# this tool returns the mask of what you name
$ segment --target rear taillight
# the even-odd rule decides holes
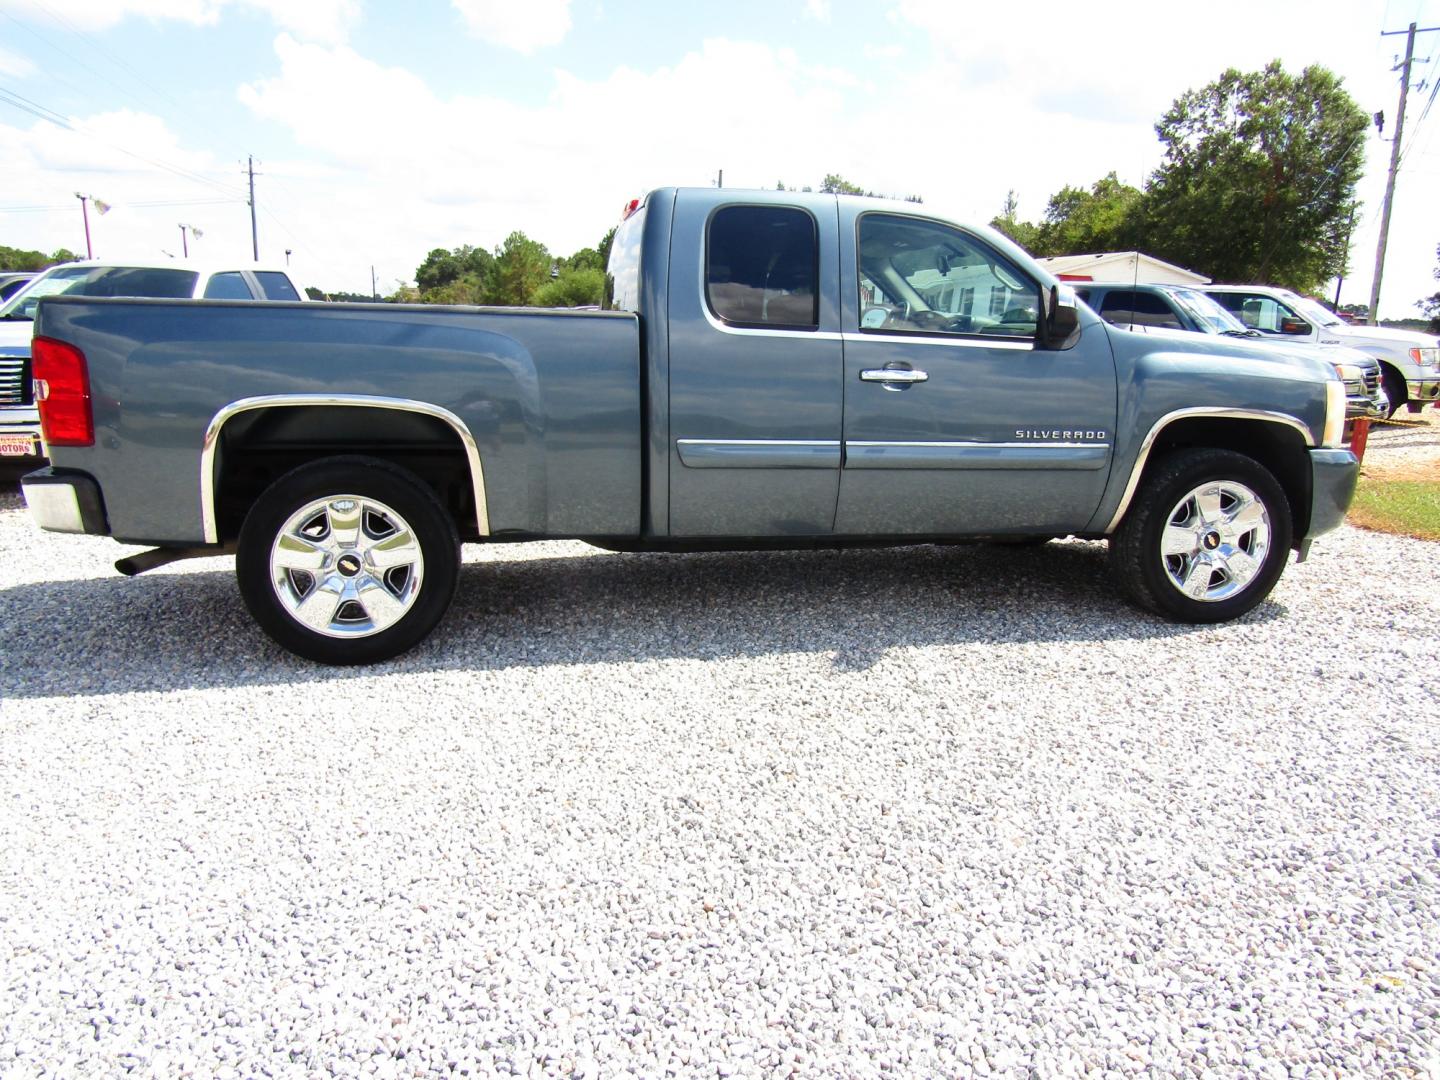
[[[35,337],[32,348],[32,372],[35,383],[35,399],[39,409],[43,439],[48,446],[64,446],[81,447],[94,445],[94,429],[87,366],[83,353],[72,345],[44,337]]]

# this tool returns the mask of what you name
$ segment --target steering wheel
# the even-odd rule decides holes
[[[974,324],[969,316],[954,315],[932,310],[908,312],[908,319],[911,324],[922,330],[947,332],[968,332]]]

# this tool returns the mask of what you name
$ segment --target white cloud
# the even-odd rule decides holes
[[[570,0],[453,0],[452,5],[463,17],[471,34],[485,41],[529,55],[542,48],[559,44],[571,29]]]
[[[130,18],[144,18],[152,21],[171,20],[198,26],[217,24],[224,8],[248,8],[266,13],[278,26],[309,39],[333,42],[343,40],[348,26],[359,15],[359,0],[9,0],[8,6],[13,13],[43,23],[50,17],[55,17],[86,32],[107,30]]]
[[[805,9],[805,16],[823,23],[830,23],[832,15],[832,7],[831,0],[806,0]]]

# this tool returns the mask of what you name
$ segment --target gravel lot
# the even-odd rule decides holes
[[[470,552],[455,608],[432,640],[400,661],[365,671],[319,669],[281,654],[248,623],[226,561],[191,562],[126,581],[108,569],[124,550],[107,541],[39,534],[10,486],[0,491],[0,1076],[748,1076],[1003,1075],[1435,1076],[1440,1069],[1440,567],[1440,546],[1344,529],[1287,572],[1271,601],[1241,623],[1206,629],[1170,626],[1121,605],[1104,579],[1102,545],[675,557],[613,555],[565,542]]]

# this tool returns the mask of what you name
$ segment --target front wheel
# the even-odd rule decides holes
[[[1288,499],[1271,473],[1254,459],[1226,450],[1195,449],[1176,452],[1158,463],[1142,483],[1128,514],[1110,541],[1110,564],[1119,588],[1136,604],[1179,622],[1210,623],[1233,619],[1253,609],[1270,593],[1284,569],[1292,538],[1292,519]]]
[[[448,608],[458,578],[459,542],[453,521],[430,487],[413,474],[378,458],[350,456],[325,459],[297,468],[273,483],[253,505],[241,529],[236,564],[238,585],[249,611],[264,631],[281,646],[309,660],[338,665],[375,663],[405,652],[429,634]]]

